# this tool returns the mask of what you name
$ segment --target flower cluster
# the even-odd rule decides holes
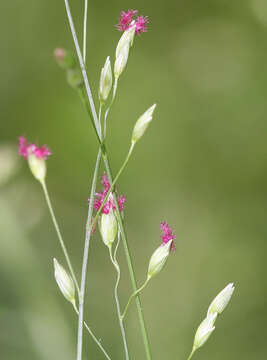
[[[35,144],[28,143],[25,137],[21,136],[19,138],[19,148],[18,150],[20,155],[27,159],[29,155],[35,155],[37,158],[46,160],[47,158],[47,156],[51,155],[51,151],[50,150],[47,146],[43,145],[40,147],[39,147]]]
[[[147,24],[149,21],[147,16],[138,16],[137,17],[138,11],[136,10],[128,10],[127,12],[123,11],[121,11],[118,24],[116,26],[119,31],[125,31],[132,27],[134,24],[136,27],[136,34],[140,34],[147,31]]]
[[[110,188],[110,184],[108,179],[105,173],[104,173],[101,178],[101,183],[103,186],[103,190],[100,192],[95,194],[96,200],[95,198],[94,204],[94,208],[95,210],[99,210]],[[110,210],[115,210],[116,208],[112,193],[111,192],[108,199],[105,203],[102,209],[102,213],[105,214],[109,214]],[[121,195],[117,197],[118,204],[121,212],[122,212],[124,208],[124,204],[126,200],[126,198],[122,195]]]
[[[162,238],[162,245],[166,244],[167,243],[171,240],[173,240],[177,237],[176,236],[173,232],[172,228],[169,226],[167,222],[163,222],[160,224],[160,228],[162,231],[161,240]],[[171,247],[171,251],[174,251],[175,249],[174,241],[172,241]]]

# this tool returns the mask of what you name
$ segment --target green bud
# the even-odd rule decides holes
[[[44,158],[39,158],[34,154],[29,154],[27,160],[28,158],[28,163],[31,171],[34,177],[41,182],[42,182],[45,180],[46,172],[46,162]]]
[[[71,53],[62,48],[56,48],[54,51],[54,55],[56,60],[60,67],[61,67],[66,70],[69,69],[74,68],[76,65],[75,59]]]
[[[215,313],[221,314],[228,304],[231,298],[235,288],[233,283],[229,283],[215,298],[211,303],[208,309],[208,311],[207,315],[211,315]]]
[[[114,69],[114,74],[116,79],[120,78],[119,77],[122,73],[126,66],[128,58],[129,52],[129,43],[125,43],[123,47],[121,48],[119,53],[115,60]]]
[[[131,27],[123,33],[117,45],[116,50],[116,58],[118,58],[121,51],[125,45],[129,45],[130,48],[133,44],[136,28],[136,26],[134,25]]]
[[[132,142],[137,142],[143,135],[148,126],[152,119],[152,116],[156,106],[156,104],[154,104],[138,119],[134,127],[132,135]]]
[[[56,281],[61,291],[65,298],[69,301],[75,306],[75,289],[73,281],[71,277],[63,267],[59,264],[55,258],[53,259],[54,265],[54,273]]]
[[[110,92],[112,85],[112,72],[111,68],[110,59],[111,58],[107,57],[105,64],[101,71],[100,81],[99,86],[99,98],[102,103],[106,101]]]
[[[67,69],[66,76],[67,74],[67,81],[71,87],[72,86],[73,88],[77,88],[82,86],[83,84],[83,78],[80,70],[78,67],[76,68]]]
[[[150,278],[154,276],[160,272],[164,266],[170,253],[171,247],[173,240],[170,240],[165,244],[158,247],[152,255],[149,263],[148,270],[148,277]]]
[[[193,349],[197,349],[204,345],[204,344],[208,339],[212,333],[215,329],[215,328],[214,324],[217,316],[217,313],[211,315],[206,317],[199,326],[196,332],[194,340]]]
[[[109,213],[107,214],[102,213],[99,223],[99,227],[102,238],[103,241],[106,246],[110,247],[114,241],[117,235],[118,229],[117,219],[116,218],[113,210],[111,209]]]

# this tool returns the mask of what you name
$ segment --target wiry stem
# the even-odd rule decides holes
[[[192,358],[195,351],[195,349],[193,348],[187,360],[191,360],[191,358]]]
[[[98,340],[90,328],[85,321],[83,323],[85,327],[93,339],[104,354],[107,359],[110,360],[111,360],[111,359],[103,347],[100,341],[101,340]],[[75,304],[73,304],[74,309],[78,316],[79,316],[79,312]]]
[[[84,16],[83,33],[83,61],[85,64],[86,60],[86,43],[87,27],[87,21],[88,5],[88,0],[85,0],[84,3]]]
[[[62,236],[60,230],[59,226],[57,222],[56,218],[50,199],[48,191],[46,185],[45,181],[42,181],[41,183],[50,214],[56,231],[60,244],[66,260],[69,270],[74,282],[75,286],[77,290],[78,294],[80,294],[79,286],[72,266],[71,261]]]
[[[77,54],[82,72],[82,74],[90,106],[90,110],[88,110],[89,116],[93,118],[95,125],[97,136],[101,138],[101,135],[93,99],[84,63],[82,58],[80,49],[76,34],[75,28],[73,22],[69,6],[68,0],[64,0],[71,31]],[[118,215],[119,226],[120,228],[123,242],[128,266],[133,289],[135,292],[137,289],[137,285],[133,266],[131,256],[129,249],[125,229],[124,231],[123,221],[120,213],[116,195],[115,192],[113,197]],[[151,360],[152,356],[149,343],[147,330],[146,329],[144,317],[142,310],[141,303],[139,296],[137,294],[136,299],[136,303],[142,332],[143,340],[145,347],[147,360]],[[107,155],[102,146],[101,149],[102,155],[110,184],[112,184],[112,176]]]
[[[120,268],[117,261],[114,259],[113,258],[112,253],[112,249],[110,245],[109,247],[109,253],[111,261],[117,272],[117,278],[114,290],[114,294],[116,305],[118,318],[122,335],[125,353],[125,359],[128,360],[129,360],[129,356],[127,342],[124,326],[121,317],[121,313],[119,300],[118,295],[118,287],[120,279]]]
[[[146,286],[148,283],[150,279],[150,277],[147,277],[147,278],[144,284],[130,296],[130,297],[123,313],[121,317],[122,319],[123,321],[124,319],[124,318],[127,312],[129,306],[133,298],[139,294]]]
[[[88,212],[86,227],[86,232],[84,249],[83,258],[82,270],[81,279],[81,285],[79,301],[79,308],[78,331],[77,354],[77,359],[82,359],[82,354],[83,332],[84,305],[85,291],[86,279],[88,259],[90,242],[92,231],[91,223],[93,211],[94,198],[96,187],[101,156],[101,150],[99,149],[97,157],[96,162],[94,173],[90,194],[90,198]]]

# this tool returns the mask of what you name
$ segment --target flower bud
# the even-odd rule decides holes
[[[125,43],[125,44],[121,49],[119,52],[118,57],[116,57],[114,67],[114,74],[116,79],[118,79],[121,74],[125,68],[125,67],[127,63],[129,52],[129,43]]]
[[[235,288],[233,283],[230,283],[219,293],[211,303],[208,309],[208,315],[211,315],[215,313],[221,314],[226,307],[229,302],[231,298]]]
[[[165,244],[158,247],[152,255],[149,263],[148,270],[148,277],[150,278],[154,276],[160,272],[165,264],[170,253],[170,250],[173,240],[171,240]]]
[[[138,141],[143,135],[150,122],[151,122],[153,113],[156,106],[156,104],[154,104],[138,119],[134,127],[132,135],[132,142],[134,143]]]
[[[211,315],[206,317],[199,326],[196,332],[194,340],[193,349],[195,349],[195,350],[204,345],[204,344],[208,339],[211,334],[215,329],[215,328],[214,324],[217,316],[217,313],[215,313]]]
[[[30,169],[35,178],[41,182],[42,182],[45,180],[46,172],[46,162],[44,158],[40,158],[38,157],[33,153],[28,155],[28,158],[27,158]]]
[[[111,68],[110,59],[111,58],[107,57],[105,64],[101,71],[100,81],[99,88],[99,98],[102,103],[106,101],[110,92],[112,85],[112,72]]]
[[[54,55],[56,60],[60,67],[61,67],[66,70],[75,67],[75,59],[71,53],[62,48],[56,48],[54,51]]]
[[[67,69],[66,74],[68,84],[72,87],[76,89],[77,88],[82,86],[83,84],[83,79],[82,74],[79,68],[78,67],[74,67],[76,68]]]
[[[102,238],[103,241],[106,246],[111,247],[117,235],[118,227],[117,220],[115,216],[114,211],[111,209],[108,214],[103,213],[101,216],[99,223],[99,227]]]
[[[133,44],[134,38],[136,30],[136,25],[133,25],[123,33],[117,45],[116,50],[116,58],[118,58],[121,51],[126,44],[128,44],[130,48]]]
[[[75,289],[73,281],[71,277],[63,267],[59,264],[55,258],[53,259],[54,263],[54,273],[56,281],[64,297],[74,305],[75,305]]]

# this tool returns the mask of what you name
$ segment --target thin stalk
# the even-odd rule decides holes
[[[113,198],[115,203],[117,216],[123,242],[127,263],[134,292],[137,291],[137,284],[134,270],[131,256],[128,244],[126,233],[124,227],[123,220],[120,211],[117,199],[116,193],[113,193]],[[148,360],[152,360],[152,356],[150,347],[149,340],[142,308],[140,298],[138,293],[135,299],[138,312],[139,320],[141,328],[143,340],[146,352],[146,356]],[[110,167],[108,159],[102,155],[106,169],[108,178],[111,184],[112,182],[112,176]]]
[[[80,296],[80,291],[77,279],[74,272],[68,252],[65,245],[63,238],[61,234],[59,226],[57,222],[56,218],[51,202],[50,198],[45,181],[41,181],[42,188],[44,193],[47,204],[57,235],[63,252],[69,269],[71,275],[78,293]]]
[[[122,319],[121,318],[121,313],[119,300],[118,295],[118,287],[120,279],[120,268],[116,260],[113,259],[112,252],[112,248],[113,247],[109,246],[109,251],[110,259],[117,272],[117,278],[114,290],[114,294],[116,305],[117,313],[122,336],[123,340],[124,349],[125,353],[125,359],[128,360],[129,360],[129,356],[127,342],[126,335]]]
[[[83,32],[83,61],[85,64],[86,60],[86,43],[87,27],[87,22],[88,6],[88,0],[85,0],[84,3],[84,15]]]
[[[83,323],[85,327],[93,339],[104,354],[107,359],[110,360],[111,360],[111,359],[103,347],[101,343],[96,337],[90,328],[85,321]],[[79,312],[75,304],[73,305],[75,310],[75,311],[79,317]]]
[[[195,351],[195,349],[193,348],[187,360],[191,360],[191,358],[192,358]]]
[[[123,321],[124,319],[124,318],[127,312],[129,306],[133,298],[138,294],[145,288],[148,283],[150,279],[150,277],[148,277],[142,286],[131,295],[126,306],[124,311],[121,317]]]
[[[101,135],[93,99],[92,94],[87,75],[84,63],[82,58],[80,49],[69,5],[68,0],[64,0],[69,23],[71,31],[77,54],[79,61],[86,90],[90,107],[90,111],[88,111],[89,116],[92,117],[95,124],[96,131],[99,138],[101,138]],[[113,196],[115,203],[118,215],[119,226],[121,230],[122,239],[123,241],[126,258],[129,270],[133,289],[135,292],[137,289],[137,285],[131,255],[129,250],[127,238],[126,233],[124,229],[123,222],[119,209],[116,195],[114,192]],[[143,340],[145,347],[147,360],[151,360],[152,358],[148,336],[143,313],[140,299],[138,294],[136,297],[136,302],[142,334]],[[114,183],[113,182],[108,157],[107,159],[107,154],[101,146],[102,156],[106,169],[110,184]]]
[[[101,150],[99,149],[96,161],[92,184],[90,193],[90,197],[86,227],[86,231],[84,248],[82,268],[81,281],[80,293],[79,300],[79,308],[78,331],[77,354],[77,359],[82,359],[82,353],[83,331],[84,305],[85,291],[86,280],[89,250],[91,235],[91,222],[93,211],[94,198],[96,187],[101,156]]]

